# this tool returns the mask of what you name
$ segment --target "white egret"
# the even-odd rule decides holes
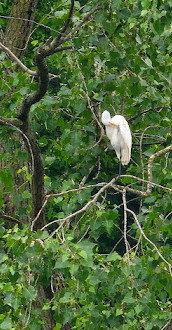
[[[113,148],[115,149],[117,157],[122,165],[126,165],[129,163],[131,155],[132,138],[130,130],[128,123],[124,117],[120,115],[115,115],[115,116],[111,118],[110,113],[106,110],[105,110],[102,115],[102,122],[105,126],[107,136],[109,139]],[[120,168],[119,173],[121,170]]]

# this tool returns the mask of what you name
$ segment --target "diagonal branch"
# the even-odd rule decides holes
[[[126,211],[130,213],[133,217],[142,235],[149,244],[152,245],[155,250],[161,259],[165,262],[169,269],[170,274],[172,277],[172,264],[171,264],[166,260],[158,249],[156,245],[147,237],[143,230],[135,213],[131,210],[127,208]]]
[[[151,183],[148,183],[147,188],[147,194],[150,194],[152,190],[152,171],[153,163],[156,158],[165,154],[171,151],[172,151],[172,145],[169,146],[161,150],[150,156],[148,163],[148,181]],[[172,189],[171,190],[172,192]]]
[[[63,36],[59,39],[59,37],[54,38],[51,42],[47,43],[47,41],[42,47],[46,55],[45,55],[46,57],[55,53],[58,46],[71,39],[73,35],[79,31],[80,27],[84,25],[84,23],[88,21],[89,19],[93,14],[95,12],[101,8],[100,6],[99,6],[90,11],[81,21],[76,27],[72,29],[72,31],[65,36],[63,32]]]
[[[29,74],[33,76],[36,76],[37,74],[37,72],[35,71],[33,71],[26,67],[13,52],[7,47],[0,42],[0,50],[2,50],[9,55],[13,62],[14,61],[15,61],[21,69],[22,69]]]
[[[116,178],[113,178],[110,182],[103,186],[94,196],[88,203],[84,205],[84,207],[69,215],[62,219],[58,219],[51,222],[47,224],[43,227],[40,229],[43,230],[53,224],[56,223],[63,221],[65,221],[69,220],[75,216],[86,210],[97,201],[98,198],[104,190],[108,188],[115,182]],[[51,235],[51,237],[56,233],[56,229]]]
[[[124,211],[124,233],[123,231],[124,240],[126,251],[127,260],[129,265],[130,265],[130,261],[129,252],[128,244],[129,244],[127,240],[127,210],[126,195],[126,190],[125,188],[122,192],[122,196]]]
[[[58,43],[66,31],[69,26],[71,22],[72,17],[74,9],[74,4],[75,0],[71,0],[71,4],[69,13],[68,18],[64,26],[61,30],[58,37],[57,38]]]
[[[15,118],[7,118],[0,116],[0,125],[4,125],[11,126],[15,128],[19,127],[23,124],[22,123],[19,119]]]
[[[33,76],[37,76],[39,72],[31,70],[27,67],[24,64],[11,50],[0,42],[0,51],[1,49],[8,54],[12,61],[16,62],[19,67],[24,71],[30,75]],[[70,49],[73,47],[71,46],[67,46],[65,47],[61,47],[57,49],[56,48],[56,52],[59,52]],[[49,73],[49,78],[52,78],[59,77],[53,74]]]
[[[90,11],[82,20],[67,36],[61,39],[60,43],[63,43],[71,39],[71,38],[80,28],[80,27],[84,25],[84,23],[88,21],[89,19],[93,14],[94,13],[98,10],[101,9],[101,6],[99,6],[95,8]]]
[[[159,106],[161,107],[150,108],[143,111],[130,118],[128,121],[130,123],[139,117],[147,113],[152,111],[161,112],[161,110],[166,109],[170,109],[170,107],[168,106]]]
[[[5,220],[18,223],[23,224],[24,224],[22,221],[11,216],[6,214],[1,210],[0,211],[0,218],[3,218]]]

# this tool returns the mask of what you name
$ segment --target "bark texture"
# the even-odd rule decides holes
[[[35,11],[37,4],[38,0],[13,0],[12,8],[11,10],[10,17],[12,17],[8,20],[8,24],[6,30],[4,34],[3,43],[12,50],[13,53],[20,59],[21,59],[23,55],[28,42],[33,22]]]

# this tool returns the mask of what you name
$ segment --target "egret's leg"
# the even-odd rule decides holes
[[[119,177],[121,174],[121,157],[122,159],[121,148],[120,150],[120,155],[119,168]]]
[[[121,174],[121,161],[119,161],[119,177]]]

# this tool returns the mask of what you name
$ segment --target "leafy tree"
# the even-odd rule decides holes
[[[1,238],[0,261],[1,287],[0,302],[0,329],[7,329],[128,329],[167,329],[171,327],[172,267],[170,262],[171,252],[171,169],[171,110],[170,106],[171,90],[171,3],[162,1],[135,0],[123,1],[51,1],[43,2],[28,1],[30,12],[22,1],[5,1],[0,6],[2,27],[4,34],[0,44],[1,98],[0,134],[1,138],[0,203],[0,232]],[[118,161],[105,135],[101,120],[101,114],[106,108],[113,114],[123,114],[129,122],[133,137],[132,158],[129,166],[122,169],[122,176],[118,176]]]

